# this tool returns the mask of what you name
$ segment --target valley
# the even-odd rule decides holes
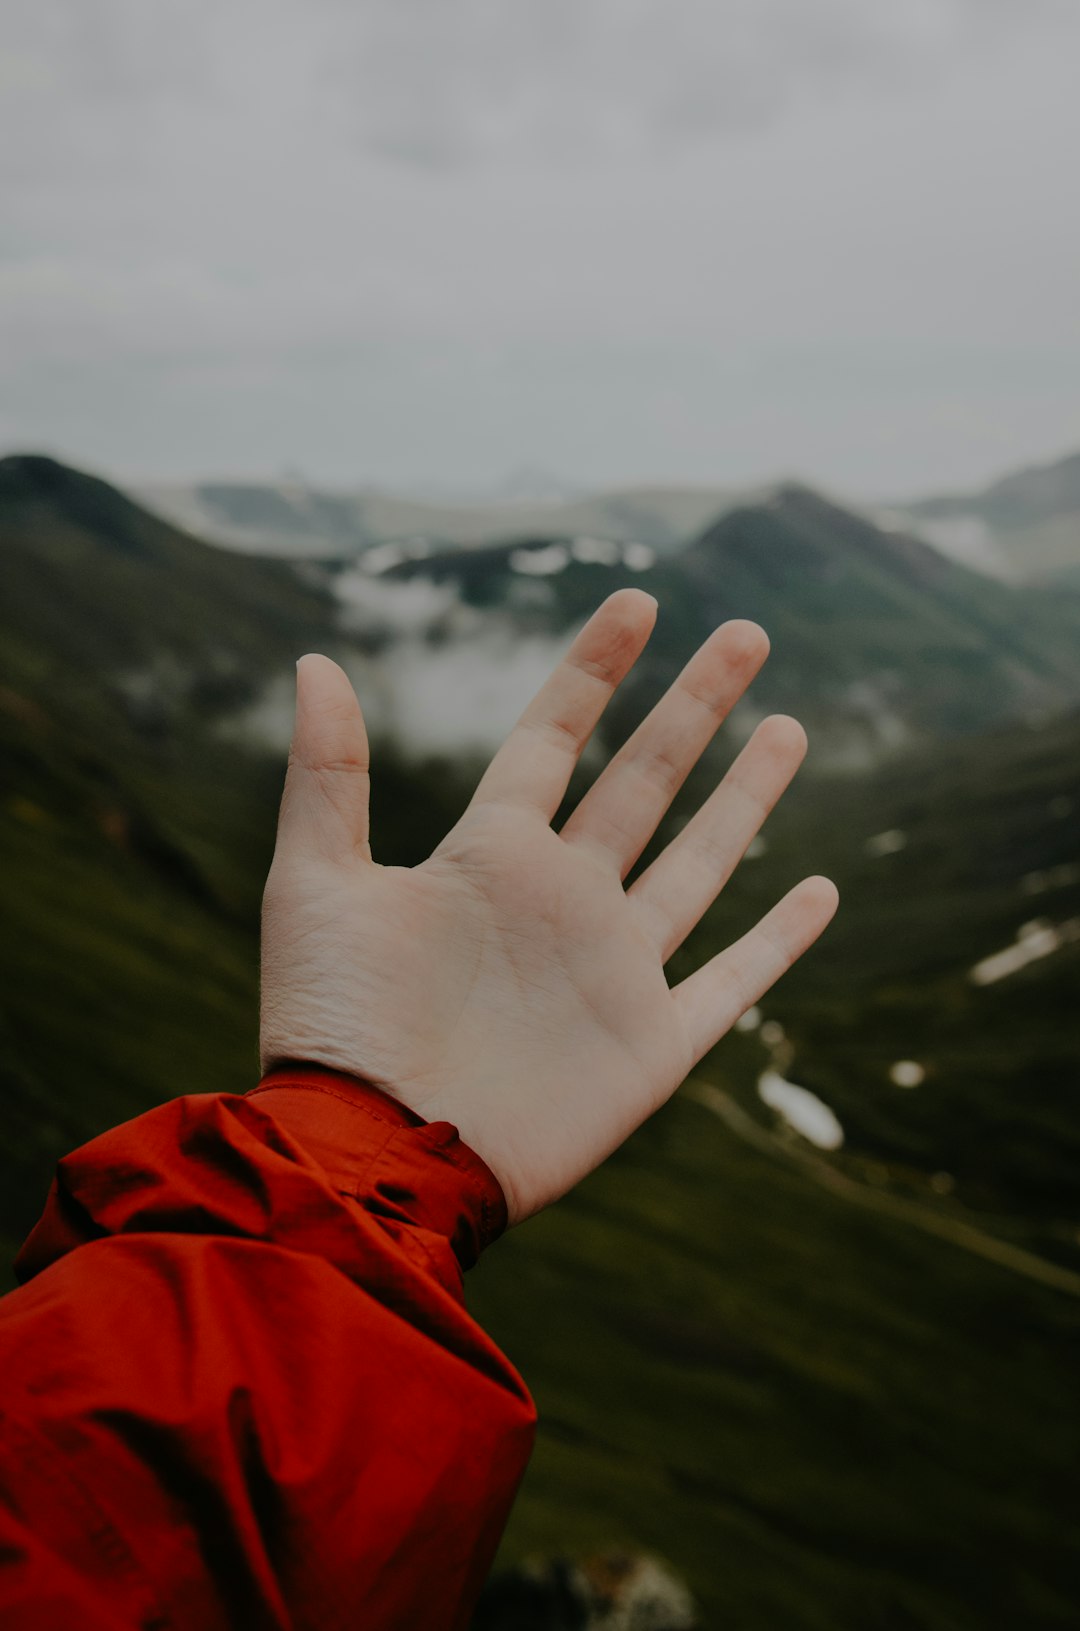
[[[421,652],[436,662],[534,642],[536,668],[606,591],[631,580],[661,599],[657,646],[609,723],[606,747],[631,726],[718,616],[759,616],[775,651],[744,712],[789,708],[811,726],[811,761],[712,911],[668,968],[673,982],[744,930],[783,889],[811,869],[837,878],[842,910],[826,937],[616,1156],[559,1204],[500,1241],[469,1278],[470,1305],[526,1376],[542,1413],[539,1444],[503,1546],[505,1559],[618,1545],[662,1555],[686,1579],[712,1625],[757,1629],[1067,1627],[1074,1614],[1075,1367],[1080,1335],[1080,1043],[1075,1024],[1080,938],[1080,706],[1073,658],[1078,616],[1069,595],[990,581],[800,490],[728,513],[687,546],[645,559],[583,559],[553,537],[404,559],[364,578],[338,559],[294,565],[217,549],[151,516],[109,486],[45,460],[0,461],[1,1069],[5,1092],[0,1227],[8,1259],[37,1214],[56,1157],[107,1126],[177,1092],[243,1091],[256,1080],[257,906],[270,853],[284,761],[282,742],[245,724],[305,649],[326,649],[371,683]],[[443,836],[475,784],[484,743],[410,741],[385,729],[376,743],[372,848],[383,862],[415,863]],[[826,1106],[842,1134],[832,1148],[810,1143],[760,1092],[767,1072]],[[676,832],[746,734],[736,720],[679,796],[659,837]],[[520,572],[512,556],[561,546],[567,558],[557,571]]]

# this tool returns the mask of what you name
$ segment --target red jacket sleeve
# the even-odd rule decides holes
[[[186,1095],[100,1137],[61,1161],[45,1212],[15,1264],[21,1285],[0,1303],[0,1620],[7,1631],[286,1631],[458,1631],[467,1624],[531,1448],[536,1413],[520,1377],[464,1309],[462,1272],[506,1224],[504,1200],[494,1176],[447,1123],[427,1124],[379,1092],[345,1076],[304,1066],[274,1073],[248,1095]]]

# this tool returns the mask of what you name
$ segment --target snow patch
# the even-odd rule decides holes
[[[906,833],[899,829],[891,829],[867,838],[865,845],[866,852],[873,857],[881,857],[898,852],[906,847],[908,841]]]
[[[553,544],[548,546],[534,549],[519,549],[512,552],[509,558],[509,564],[512,571],[526,575],[543,576],[552,575],[565,569],[569,564],[571,556],[567,547],[561,544]]]
[[[795,1131],[819,1148],[833,1150],[842,1146],[844,1139],[842,1126],[831,1109],[809,1090],[785,1080],[778,1072],[767,1070],[759,1078],[757,1090],[762,1102],[779,1115]]]
[[[656,563],[656,552],[651,546],[638,542],[629,542],[623,548],[623,562],[632,571],[646,571]]]
[[[1080,940],[1080,918],[1074,918],[1055,925],[1041,918],[1021,925],[1014,944],[980,961],[968,973],[973,984],[981,986],[992,984],[1017,972],[1026,966],[1051,954],[1067,944]]]
[[[617,565],[620,559],[621,551],[618,544],[610,540],[581,536],[572,541],[570,547],[573,558],[580,563],[613,566]]]

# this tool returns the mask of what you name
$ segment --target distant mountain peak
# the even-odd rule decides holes
[[[892,515],[906,515],[914,528],[953,558],[969,562],[990,575],[1017,581],[1054,581],[1066,588],[1080,584],[1080,452],[1074,452],[1057,459],[1017,470],[976,491],[940,493],[890,507]]]

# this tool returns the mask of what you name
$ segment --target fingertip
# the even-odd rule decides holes
[[[646,646],[656,620],[658,604],[654,597],[636,588],[625,588],[616,591],[605,599],[587,621],[575,643],[575,648],[611,684],[618,685]]]
[[[638,618],[652,625],[658,614],[659,607],[657,598],[645,590],[636,587],[626,586],[613,592],[602,605],[606,607],[616,606],[623,613],[636,613]]]
[[[305,685],[317,685],[341,690],[347,687],[351,693],[353,687],[348,675],[339,663],[325,654],[317,652],[310,652],[303,655],[297,660],[296,667],[298,682],[302,677]]]
[[[323,653],[315,652],[309,652],[302,655],[297,659],[296,668],[298,673],[314,670],[321,666],[325,665],[333,669],[338,669],[339,665]]]
[[[310,652],[302,655],[296,660],[296,685],[298,699],[302,691],[306,690],[321,665],[330,661],[321,653]]]
[[[725,646],[734,652],[761,663],[768,657],[771,649],[770,639],[765,629],[753,620],[736,618],[725,621],[717,631],[724,637]]]
[[[761,722],[754,734],[772,749],[779,752],[786,758],[796,759],[800,764],[808,749],[807,733],[799,721],[792,716],[784,714],[772,714]]]
[[[361,708],[350,678],[341,666],[322,653],[306,653],[295,662],[297,679],[295,721],[278,833],[282,841],[305,844],[326,855],[350,853],[367,845],[368,829],[367,813],[369,746]]]
[[[351,679],[342,666],[322,653],[307,653],[298,659],[296,666],[296,724],[295,747],[300,737],[313,746],[317,757],[320,751],[317,745],[325,735],[342,726],[352,731],[363,730],[362,710]]]
[[[839,891],[834,881],[823,875],[813,875],[803,881],[801,888],[812,900],[824,922],[828,922],[839,907]]]

